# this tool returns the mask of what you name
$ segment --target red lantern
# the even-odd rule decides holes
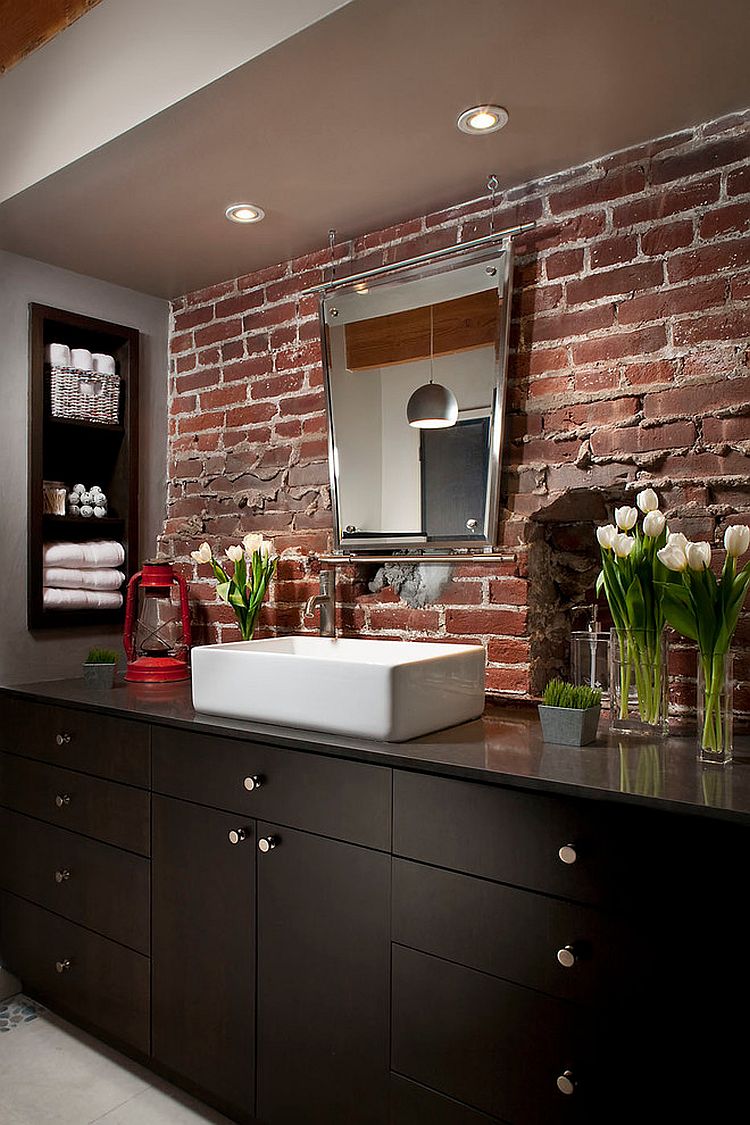
[[[142,563],[141,571],[132,576],[128,585],[124,634],[124,644],[127,660],[126,682],[161,683],[189,679],[188,656],[191,642],[188,594],[185,579],[175,573],[171,563],[159,559]]]

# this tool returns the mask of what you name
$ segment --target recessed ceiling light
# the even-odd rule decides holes
[[[243,224],[258,222],[262,220],[265,216],[265,212],[255,204],[247,203],[235,203],[226,208],[225,214],[227,219],[233,222]]]
[[[508,123],[509,115],[505,109],[496,105],[483,105],[470,108],[461,113],[457,120],[457,127],[462,131],[471,135],[487,134],[498,131]]]

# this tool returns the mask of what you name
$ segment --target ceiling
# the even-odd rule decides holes
[[[36,0],[32,3],[27,0],[0,0],[0,25],[2,32],[0,43],[0,75],[36,49],[49,41],[89,10],[98,4],[101,0]]]
[[[160,296],[173,296],[318,248],[332,226],[342,240],[482,193],[490,171],[506,186],[559,171],[598,156],[750,105],[750,75],[745,48],[750,34],[750,6],[743,0],[714,0],[709,14],[702,0],[598,0],[357,0],[1,205],[0,247]],[[456,131],[455,118],[462,109],[489,100],[508,108],[511,123],[493,136],[470,137]],[[240,228],[223,219],[225,206],[246,199],[266,209],[265,222]]]

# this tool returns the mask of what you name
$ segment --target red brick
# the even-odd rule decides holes
[[[485,683],[487,691],[502,694],[527,694],[529,690],[529,670],[522,668],[506,668],[488,667],[486,671]]]
[[[548,279],[553,280],[560,277],[580,273],[583,268],[583,249],[572,249],[549,255],[545,261],[545,268]]]
[[[645,186],[645,173],[640,167],[631,167],[611,172],[595,180],[551,194],[549,198],[549,205],[553,215],[580,209],[641,191]]]
[[[650,177],[653,184],[661,184],[683,178],[690,177],[748,159],[750,155],[750,135],[745,134],[726,138],[690,151],[680,154],[669,155],[652,162]]]
[[[267,399],[279,397],[301,389],[303,384],[303,375],[299,373],[288,373],[283,375],[257,380],[250,384],[250,394],[253,399]]]
[[[260,328],[270,327],[282,324],[292,320],[295,315],[295,302],[288,302],[268,308],[264,308],[250,314],[243,318],[244,332],[255,332]]]
[[[651,361],[629,364],[622,369],[622,373],[626,382],[633,386],[645,386],[675,381],[675,362],[668,360]]]
[[[263,301],[262,291],[251,291],[228,297],[215,305],[215,314],[217,318],[232,317],[245,314],[260,306]]]
[[[236,283],[232,280],[224,281],[186,295],[185,300],[187,305],[191,306],[205,304],[216,300],[232,292],[236,291]]]
[[[186,355],[178,356],[175,362],[175,369],[177,373],[181,373],[193,370],[197,364],[197,360],[195,355],[191,353]]]
[[[750,263],[750,237],[710,244],[688,252],[671,257],[668,262],[668,275],[670,282],[677,282],[711,274],[727,269],[742,269]]]
[[[409,609],[398,607],[379,609],[374,608],[369,610],[369,617],[371,628],[379,630],[386,629],[394,631],[425,632],[433,632],[439,627],[440,616],[438,611],[425,609]]]
[[[246,392],[245,387],[234,385],[232,386],[225,386],[209,391],[202,391],[200,395],[200,400],[201,410],[208,410],[223,406],[232,405],[244,401],[246,397]]]
[[[597,242],[592,245],[590,251],[590,261],[592,269],[601,269],[632,260],[637,254],[637,239],[635,235],[622,235]]]
[[[750,202],[743,202],[730,205],[710,211],[704,216],[699,225],[700,236],[704,239],[711,239],[729,233],[745,233],[750,227]]]
[[[174,329],[175,333],[182,333],[197,326],[204,325],[208,323],[214,319],[214,310],[213,305],[194,307],[182,312],[175,314],[174,321]]]
[[[560,376],[556,377],[533,379],[529,385],[528,393],[530,398],[536,398],[554,394],[563,393],[569,388],[569,380],[567,376]]]
[[[750,442],[750,417],[744,415],[739,417],[731,417],[722,419],[714,418],[706,418],[703,422],[703,431],[704,441],[709,444]]]
[[[618,309],[618,323],[623,324],[635,324],[670,318],[681,313],[705,310],[724,304],[726,296],[726,281],[722,279],[710,279],[701,282],[674,288],[665,288],[653,293],[636,296],[619,304]]]
[[[544,430],[549,433],[562,432],[584,425],[592,426],[623,421],[632,418],[638,409],[640,401],[632,396],[604,400],[591,403],[572,404],[544,415]]]
[[[730,173],[727,178],[727,192],[728,196],[733,197],[740,195],[750,194],[750,166],[747,166]]]
[[[657,351],[666,345],[666,334],[663,325],[654,325],[649,327],[635,331],[609,335],[590,339],[574,345],[572,349],[574,363],[582,364],[613,360],[628,356],[634,356]]]
[[[661,262],[647,262],[596,273],[585,278],[567,283],[566,292],[569,303],[580,304],[610,296],[651,288],[663,283],[663,266]]]
[[[234,340],[221,345],[221,359],[223,363],[231,362],[244,356],[244,340]]]
[[[277,407],[274,403],[260,402],[235,408],[227,411],[226,422],[228,427],[246,426],[253,423],[267,421],[274,417],[277,411]]]
[[[440,602],[444,605],[481,604],[483,599],[483,591],[481,583],[452,580],[442,590],[440,594]]]
[[[549,311],[559,305],[563,292],[562,285],[536,285],[513,293],[513,315],[523,317]]]
[[[677,387],[664,391],[646,395],[644,399],[644,413],[647,418],[659,419],[671,416],[695,417],[709,412],[736,406],[744,406],[750,403],[750,375],[741,378],[727,379],[707,384],[696,384]]]
[[[325,404],[323,395],[317,392],[304,395],[295,396],[284,399],[282,404],[284,415],[299,415],[315,413],[324,409]]]
[[[229,364],[224,367],[223,376],[225,382],[243,379],[252,380],[271,374],[272,370],[272,357],[266,354],[261,355],[242,360],[235,363]]]
[[[673,340],[677,347],[690,346],[704,342],[718,340],[735,341],[744,338],[750,337],[750,308],[738,308],[727,312],[677,321],[673,328]]]
[[[219,380],[219,372],[215,369],[206,369],[179,376],[175,382],[176,392],[181,393],[201,388],[209,388],[215,386]]]
[[[194,333],[196,346],[199,347],[228,340],[241,334],[242,328],[242,323],[238,318],[214,323],[198,330]]]
[[[677,422],[648,428],[639,426],[597,431],[590,438],[593,453],[597,456],[614,456],[670,449],[688,448],[693,445],[695,438],[695,425],[691,422]]]
[[[582,336],[608,327],[614,323],[614,306],[599,306],[595,308],[537,317],[524,327],[524,336],[527,343],[556,341],[575,336]]]
[[[503,577],[490,582],[490,602],[506,605],[514,605],[525,606],[527,602],[528,590],[528,585],[526,581],[520,578],[512,577]]]
[[[274,432],[281,437],[299,437],[302,431],[302,427],[299,419],[293,419],[289,421],[280,421],[275,424]]]
[[[646,231],[641,236],[641,246],[644,254],[651,256],[660,256],[680,248],[688,247],[694,240],[694,226],[692,220],[685,219],[674,223],[657,225]]]
[[[220,429],[224,422],[224,415],[220,410],[219,412],[207,413],[195,416],[191,416],[180,418],[178,428],[180,433],[195,433],[203,430],[216,429]]]
[[[732,277],[730,283],[731,300],[746,300],[750,299],[750,271]]]
[[[195,395],[182,395],[174,397],[170,405],[170,413],[173,415],[186,414],[191,413],[195,410],[197,403],[197,399]]]
[[[526,640],[513,638],[489,639],[488,646],[488,658],[490,662],[497,664],[516,664],[528,662],[530,655],[530,643]]]
[[[639,198],[613,208],[613,222],[616,227],[629,227],[637,223],[653,222],[676,213],[692,210],[718,201],[722,184],[718,175],[691,184],[683,185],[645,194]]]
[[[526,627],[526,613],[514,610],[477,608],[479,609],[447,609],[446,614],[446,628],[449,633],[476,636],[491,634],[517,636],[524,635]]]
[[[532,377],[552,372],[563,370],[568,367],[569,363],[566,348],[556,348],[554,349],[536,349],[518,356],[516,362],[516,373]]]
[[[169,343],[169,352],[173,355],[193,349],[193,338],[192,333],[184,333],[184,334],[171,336]]]

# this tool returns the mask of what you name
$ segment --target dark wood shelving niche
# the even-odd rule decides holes
[[[28,628],[33,629],[110,626],[124,621],[124,607],[116,610],[45,610],[43,600],[43,547],[46,542],[115,539],[125,547],[125,562],[122,568],[129,577],[138,564],[138,381],[139,333],[136,329],[37,304],[29,304],[30,341],[28,519]],[[50,411],[50,368],[45,359],[45,347],[52,342],[114,355],[122,385],[119,424],[53,417]],[[76,483],[98,484],[108,497],[109,513],[105,518],[90,518],[48,515],[43,512],[43,481],[62,481],[70,488]]]

